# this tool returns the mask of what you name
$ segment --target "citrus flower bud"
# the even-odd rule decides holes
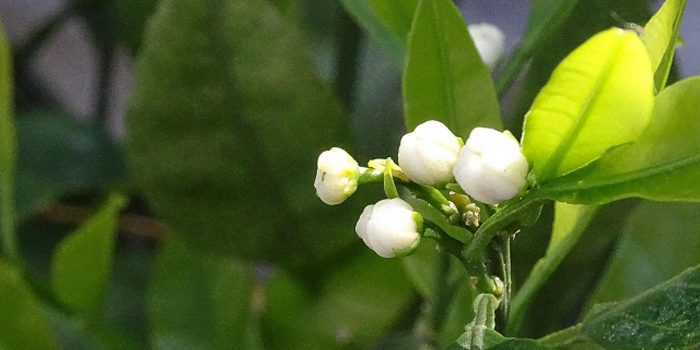
[[[526,183],[528,164],[526,159],[522,154],[517,140],[508,132],[502,133],[492,129],[478,127],[472,131],[461,152],[454,169],[455,178],[462,189],[471,197],[484,203],[493,204],[513,198]]]
[[[331,205],[335,205],[341,203],[356,191],[360,174],[360,169],[358,163],[344,150],[340,148],[334,147],[329,150],[324,152],[319,156],[317,164],[317,172],[314,185],[316,189],[317,196],[325,203]]]
[[[403,136],[400,143],[398,155],[398,162],[404,174],[413,181],[422,185],[433,186],[453,181],[453,168],[459,154],[462,143],[461,139],[457,138],[444,124],[431,120],[418,125],[414,131]]]
[[[381,257],[390,258],[397,256],[405,256],[411,253],[418,246],[420,239],[420,231],[422,227],[422,218],[420,214],[416,213],[408,203],[398,198],[382,200],[373,205],[366,206],[355,227],[357,233],[369,248],[373,250]]]
[[[503,34],[498,27],[487,23],[480,23],[482,24],[469,25],[468,30],[477,49],[484,63],[492,70],[496,67],[502,57],[504,52],[505,38]]]

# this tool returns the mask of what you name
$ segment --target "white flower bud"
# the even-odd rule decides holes
[[[329,150],[324,152],[319,156],[317,164],[317,172],[314,185],[316,189],[317,196],[325,203],[331,205],[340,204],[355,192],[357,188],[360,171],[358,163],[344,150],[340,148],[334,147]]]
[[[468,30],[477,49],[484,63],[492,70],[495,68],[501,59],[504,53],[505,37],[498,27],[487,23],[479,23],[481,24],[469,25]]]
[[[414,131],[403,136],[400,143],[398,155],[398,162],[404,174],[413,181],[422,185],[433,186],[453,181],[453,169],[463,142],[458,138],[442,123],[431,120],[418,125]]]
[[[366,245],[382,257],[389,258],[408,255],[418,246],[420,239],[420,231],[422,227],[422,218],[420,214],[416,213],[408,203],[398,198],[382,200],[375,204],[366,206],[355,227],[357,234],[362,238]]]
[[[528,167],[527,159],[522,154],[518,142],[508,133],[501,133],[494,129],[482,128],[475,128],[471,133],[462,150],[454,169],[455,178],[462,189],[471,197],[484,203],[493,204],[513,198],[526,183]]]

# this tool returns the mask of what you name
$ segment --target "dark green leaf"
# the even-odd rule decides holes
[[[591,340],[606,348],[623,350],[630,349],[687,349],[700,347],[700,267],[695,267],[686,271],[678,276],[632,299],[603,308],[599,308],[586,317],[581,326],[581,333]]]
[[[700,205],[689,203],[669,203],[643,202],[632,214],[625,228],[623,237],[593,300],[597,303],[604,302],[618,301],[632,297],[678,274],[688,267],[700,264],[700,216]]]
[[[143,33],[148,19],[155,10],[158,0],[113,0],[112,3],[113,10],[118,21],[118,25],[114,26],[121,38],[126,44],[132,53],[136,54],[139,50],[141,46],[143,38]]]
[[[94,216],[68,237],[64,239],[58,247],[52,262],[52,281],[54,292],[59,300],[72,310],[96,318],[100,313],[106,287],[110,276],[118,223],[119,213],[126,204],[127,199],[120,195],[112,195],[107,200],[102,209]]]
[[[153,349],[248,349],[248,332],[251,320],[251,296],[253,292],[254,279],[252,266],[234,260],[206,254],[187,246],[181,238],[175,235],[170,235],[160,253],[151,287],[148,307],[152,330],[151,343]]]
[[[0,26],[0,226],[0,233],[3,250],[12,261],[19,261],[15,227],[16,206],[13,191],[15,185],[16,159],[17,148],[16,131],[14,123],[13,102],[13,74],[11,50],[1,23]]]
[[[520,70],[531,57],[536,48],[538,48],[546,38],[553,34],[566,20],[570,16],[579,0],[535,0],[531,2],[531,10],[527,29],[521,42],[507,63],[501,76],[497,82],[497,90],[501,93],[507,88]]]
[[[406,278],[398,259],[382,259],[366,248],[364,253],[329,278],[315,296],[308,291],[289,275],[279,271],[272,279],[268,287],[266,311],[263,321],[263,340],[267,349],[278,349],[321,350],[354,348],[369,344],[385,333],[407,305],[413,295],[410,283]]]
[[[402,68],[405,62],[407,39],[418,0],[404,0],[400,1],[386,0],[342,0],[342,3],[347,11],[353,16],[358,23],[388,56],[396,67]]]
[[[39,302],[19,273],[9,265],[0,260],[0,310],[2,310],[2,317],[0,317],[0,348],[10,350],[16,349],[41,350],[58,349],[54,336],[44,315]]]
[[[649,123],[653,106],[653,74],[646,50],[636,33],[614,28],[595,35],[564,59],[553,72],[549,81],[538,95],[525,119],[522,141],[523,153],[532,164],[532,170],[540,183],[568,173],[595,160],[612,146],[634,141]]]
[[[459,11],[450,0],[420,0],[409,37],[407,62],[404,73],[403,83],[404,106],[406,123],[409,130],[428,120],[438,120],[448,126],[456,135],[466,139],[474,127],[479,126],[502,129],[498,102],[489,70],[482,61],[471,39],[465,22]]]
[[[106,132],[99,127],[81,122],[71,116],[56,112],[42,111],[35,111],[21,116],[17,121],[17,130],[19,146],[17,165],[18,177],[16,183],[17,215],[20,220],[25,219],[37,210],[41,205],[58,196],[69,192],[107,187],[124,182],[126,177],[126,165],[121,152]]]
[[[661,91],[665,86],[670,72],[679,37],[679,33],[685,7],[687,0],[667,0],[660,9],[650,20],[646,25],[644,29],[644,33],[641,37],[649,53],[651,60],[654,73],[655,88],[657,92]]]
[[[700,201],[700,182],[696,181],[700,173],[700,124],[698,118],[700,111],[696,102],[700,97],[700,78],[696,77],[679,82],[665,89],[656,97],[652,122],[641,137],[634,143],[612,149],[597,161],[582,169],[569,175],[555,180],[546,186],[546,195],[556,199],[572,203],[589,204],[604,203],[627,197],[639,197],[667,201]]]
[[[303,39],[298,30],[284,21],[272,4],[254,0],[224,1],[164,0],[151,22],[140,59],[128,117],[130,127],[127,144],[134,177],[153,203],[157,211],[175,231],[197,246],[222,253],[287,262],[319,269],[328,268],[323,259],[337,256],[339,250],[358,242],[352,228],[363,203],[351,197],[341,208],[325,206],[315,195],[312,184],[316,169],[316,157],[322,151],[336,145],[346,147],[350,142],[350,129],[332,93],[315,74],[313,64],[301,45]]]

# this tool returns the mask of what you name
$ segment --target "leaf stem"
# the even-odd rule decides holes
[[[2,240],[4,252],[10,260],[18,266],[21,261],[17,240],[15,228],[15,215],[13,205],[13,190],[12,182],[5,179],[2,183],[0,206],[0,212],[1,224],[0,228],[2,235]]]
[[[501,230],[518,218],[522,213],[537,205],[544,203],[547,200],[536,195],[530,195],[521,198],[505,206],[491,217],[478,229],[473,238],[466,246],[463,253],[464,259],[473,263],[481,260],[482,254],[487,246],[498,233]]]
[[[564,346],[570,345],[574,343],[581,342],[585,340],[584,336],[580,332],[580,324],[578,324],[573,326],[557,332],[548,335],[542,338],[538,339],[538,341],[540,344],[548,347],[557,348]]]
[[[500,303],[499,312],[500,321],[497,325],[499,332],[507,336],[507,325],[509,318],[511,302],[512,288],[511,251],[511,236],[507,234],[498,237],[498,254],[504,286],[503,295]]]

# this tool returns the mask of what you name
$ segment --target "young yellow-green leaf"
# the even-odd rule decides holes
[[[523,153],[533,165],[533,171],[540,183],[573,171],[595,160],[611,147],[635,140],[648,124],[653,106],[653,78],[648,54],[637,34],[632,31],[613,28],[597,34],[566,57],[553,72],[549,81],[538,95],[525,118],[523,137]]]
[[[408,129],[412,130],[418,125],[429,120],[437,120],[442,122],[452,130],[456,135],[466,139],[474,127],[479,126],[502,129],[498,101],[489,70],[482,61],[471,39],[465,21],[451,0],[420,0],[409,37],[407,61],[403,78],[403,89],[405,118]]]
[[[662,201],[700,201],[700,118],[700,107],[697,102],[700,98],[700,77],[694,77],[677,83],[663,90],[655,99],[655,105],[652,122],[636,142],[612,149],[597,161],[582,169],[571,174],[553,181],[542,188],[542,194],[551,198],[576,204],[601,204],[628,197],[639,197]]]
[[[49,324],[43,313],[41,305],[27,284],[21,277],[20,273],[4,262],[0,260],[0,349],[13,350],[11,349],[44,350],[59,349]]]
[[[625,350],[640,349],[697,349],[700,344],[700,288],[700,266],[688,270],[632,299],[596,308],[585,318],[580,328],[580,333],[590,340],[607,349]]]
[[[518,334],[521,323],[533,298],[553,273],[587,228],[597,211],[598,207],[592,206],[571,205],[564,203],[555,203],[555,215],[551,238],[545,256],[536,263],[527,279],[519,289],[512,301],[511,312],[508,328],[508,334]]]
[[[670,71],[678,41],[680,28],[687,0],[667,0],[646,25],[644,29],[644,34],[641,38],[646,47],[650,57],[654,76],[655,90],[659,92],[664,88]]]
[[[233,259],[217,256],[189,247],[179,235],[171,234],[160,251],[154,277],[149,288],[148,311],[151,327],[151,347],[156,350],[203,349],[252,349],[249,342],[249,330],[251,319],[251,300],[254,284],[254,275],[252,266]]]
[[[69,236],[62,241],[58,247],[52,262],[52,275],[53,289],[58,299],[72,310],[92,316],[96,316],[100,312],[105,291],[111,270],[116,232],[118,224],[118,215],[128,199],[121,195],[111,195],[100,211]]]

